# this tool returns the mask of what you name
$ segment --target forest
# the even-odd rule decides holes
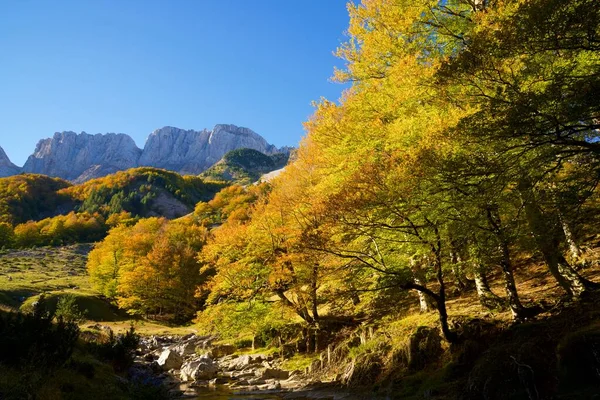
[[[335,71],[334,80],[351,84],[338,103],[323,99],[315,103],[315,113],[305,125],[307,134],[293,159],[281,176],[265,189],[229,187],[208,203],[200,203],[187,223],[207,227],[196,246],[188,243],[189,250],[201,248],[195,260],[199,274],[195,299],[189,298],[190,310],[201,305],[196,320],[231,339],[269,342],[282,337],[302,352],[318,352],[337,340],[334,335],[345,327],[379,326],[417,314],[434,315],[443,339],[452,350],[472,339],[468,327],[476,321],[486,324],[503,320],[510,326],[544,319],[562,305],[576,306],[597,293],[598,200],[600,113],[600,27],[600,4],[587,0],[435,1],[367,0],[358,5],[349,4],[349,39],[336,51],[346,67]],[[130,281],[140,282],[124,257],[114,293],[120,304],[137,313],[144,299],[135,305],[127,300]],[[448,303],[462,297],[494,316],[483,322],[459,307],[449,313]],[[171,280],[163,278],[164,305],[145,303],[144,312],[157,314],[168,309]],[[519,283],[537,274],[544,289],[523,297]],[[96,250],[109,260],[120,231],[114,230]],[[158,243],[152,248],[130,243],[151,263]],[[103,262],[91,256],[89,271],[100,279]],[[158,252],[164,258],[176,257],[180,248],[168,246]],[[143,229],[139,222],[127,237]],[[537,388],[548,396],[555,388]],[[598,344],[596,331],[587,338]],[[158,296],[146,294],[154,303]]]
[[[143,185],[124,191],[127,173],[78,187],[44,177],[53,202],[78,202],[78,213],[30,223],[26,221],[46,211],[27,200],[17,209],[9,199],[0,201],[5,216],[0,233],[27,248],[25,229],[55,237],[56,225],[70,232],[78,217],[85,221],[86,241],[98,241],[86,262],[95,289],[128,314],[179,324],[190,323],[239,347],[277,347],[285,356],[304,355],[307,366],[348,386],[387,388],[402,398],[568,399],[587,398],[600,389],[598,320],[600,244],[600,2],[593,0],[364,0],[359,4],[349,3],[348,39],[335,51],[345,66],[335,70],[333,79],[348,86],[339,100],[318,99],[313,116],[305,123],[306,135],[283,172],[271,182],[244,186],[195,182],[201,178],[164,178],[157,171],[143,175],[149,184],[157,179],[182,202],[196,205],[192,213],[173,220],[144,214],[145,199],[155,193]],[[23,188],[31,177],[16,177],[3,193],[36,197]]]

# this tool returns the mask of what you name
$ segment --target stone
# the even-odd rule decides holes
[[[15,175],[19,173],[21,169],[11,162],[10,160],[2,148],[0,146],[0,177],[5,177]]]
[[[195,354],[196,347],[196,343],[192,341],[188,341],[188,342],[179,343],[172,346],[169,348],[176,352],[183,357]]]
[[[198,357],[200,358],[189,361],[182,365],[180,372],[180,379],[184,382],[202,380],[210,380],[216,378],[218,371],[218,364],[210,358],[205,356]]]
[[[288,379],[289,377],[289,372],[284,370],[273,368],[265,368],[264,370],[260,371],[259,372],[259,376],[263,379],[274,379],[281,380]]]
[[[241,148],[247,148],[256,150],[266,154],[273,154],[281,151],[275,147],[267,143],[265,139],[250,129],[231,125],[216,125],[212,131],[205,130],[199,131],[181,129],[173,127],[164,127],[153,132],[149,136],[139,161],[139,166],[152,166],[175,171],[184,174],[199,174],[217,162],[229,151]]]
[[[231,361],[231,362],[229,367],[234,370],[241,370],[247,367],[253,363],[251,356],[247,355],[242,355],[237,358]]]
[[[178,369],[182,366],[183,362],[183,358],[176,352],[170,349],[165,349],[161,354],[157,361],[158,365],[164,370]]]
[[[77,134],[73,132],[56,132],[52,138],[42,140],[38,143],[34,152],[28,159],[23,167],[23,172],[38,173],[61,178],[75,182],[82,182],[90,179],[107,175],[120,170],[125,170],[136,166],[141,152],[131,137],[124,134],[116,134],[112,133],[91,135],[84,132]]]
[[[173,127],[164,127],[151,132],[143,149],[138,148],[133,139],[129,135],[112,133],[91,135],[84,132],[78,133],[68,131],[55,133],[53,137],[39,140],[34,152],[27,160],[22,169],[12,164],[2,149],[0,149],[0,177],[18,174],[19,172],[36,173],[62,178],[77,183],[104,176],[120,171],[140,166],[162,168],[184,174],[199,174],[218,162],[229,151],[244,148],[256,150],[268,155],[279,153],[289,154],[292,149],[288,147],[278,148],[270,144],[261,136],[250,129],[237,126],[236,125],[217,125],[210,131],[205,129],[201,131],[185,130]]]

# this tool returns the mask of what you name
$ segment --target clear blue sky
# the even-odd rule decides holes
[[[276,145],[296,145],[304,133],[302,124],[312,113],[311,101],[322,97],[337,100],[344,86],[329,82],[334,66],[342,63],[331,54],[344,39],[348,21],[345,0],[84,0],[7,0],[0,3],[0,143],[14,163],[22,165],[39,140],[65,130],[92,133],[120,132],[130,134],[141,148],[151,130],[169,125],[187,129],[211,128],[218,123],[230,123],[251,128]]]

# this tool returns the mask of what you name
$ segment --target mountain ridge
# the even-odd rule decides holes
[[[251,129],[230,124],[218,124],[211,130],[186,130],[170,126],[166,126],[155,130],[149,135],[142,150],[130,136],[122,133],[89,134],[85,132],[77,133],[70,131],[57,132],[50,138],[41,139],[21,169],[12,163],[4,153],[0,154],[0,176],[10,176],[21,172],[42,174],[79,183],[132,168],[146,166],[170,170],[182,174],[197,175],[208,169],[230,151],[242,148],[249,148],[270,155],[280,153],[289,153],[290,147],[277,148]]]
[[[0,177],[4,177],[14,175],[20,172],[20,168],[12,163],[2,147],[0,147]]]

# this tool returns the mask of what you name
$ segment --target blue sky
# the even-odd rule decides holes
[[[92,133],[120,132],[130,134],[141,148],[151,130],[169,125],[187,129],[211,128],[218,123],[230,123],[251,128],[276,145],[296,145],[304,133],[302,124],[312,113],[311,101],[324,97],[337,100],[344,86],[329,81],[335,65],[343,65],[331,54],[344,40],[348,22],[345,0],[93,0],[9,0],[0,2],[0,143],[14,163],[22,165],[39,140],[65,130]]]

